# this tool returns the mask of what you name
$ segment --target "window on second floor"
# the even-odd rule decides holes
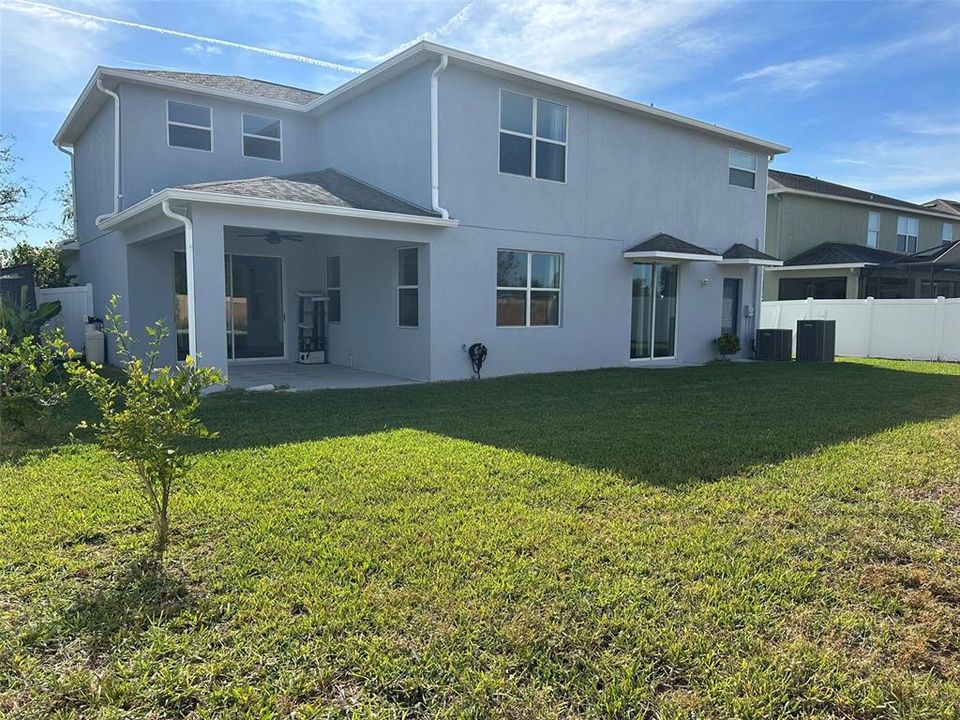
[[[880,212],[868,211],[868,225],[866,243],[868,247],[877,248],[878,246],[880,226]]]
[[[265,159],[278,161],[282,160],[282,127],[281,120],[247,113],[242,113],[242,131],[243,153],[245,157]]]
[[[167,122],[168,142],[169,146],[205,151],[212,151],[212,111],[210,107],[177,101],[167,100]]]
[[[729,152],[729,184],[749,189],[756,189],[757,159],[756,155],[732,149]]]
[[[953,241],[953,223],[943,223],[942,228],[942,235],[941,237],[943,245],[950,245]]]
[[[545,100],[507,91],[501,90],[500,102],[499,169],[503,173],[561,182],[566,181],[567,129],[567,107]]]
[[[897,251],[905,253],[913,253],[917,252],[918,237],[919,229],[919,222],[918,218],[899,216],[897,226]]]

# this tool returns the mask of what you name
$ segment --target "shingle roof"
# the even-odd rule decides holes
[[[919,210],[930,210],[919,205],[902,200],[850,187],[828,182],[814,177],[770,169],[768,173],[768,191],[773,191],[781,189],[795,190],[862,201],[869,203],[878,203]]]
[[[440,217],[435,213],[396,197],[329,167],[323,171],[279,176],[265,176],[234,180],[218,181],[176,186],[181,189],[254,197],[266,199],[294,201],[374,211],[433,217]]]
[[[224,90],[254,97],[305,105],[322,96],[321,93],[285,85],[240,76],[159,70],[123,69],[126,72],[195,85],[202,88]]]
[[[923,207],[928,209],[946,213],[960,215],[960,201],[947,199],[939,198],[923,203]]]
[[[742,243],[735,243],[723,253],[724,260],[733,259],[765,260],[774,261],[779,261],[779,259]]]
[[[799,254],[785,261],[783,266],[804,265],[843,264],[857,264],[861,263],[882,264],[891,262],[903,257],[902,254],[868,247],[844,243],[825,242]]]
[[[627,249],[624,253],[647,252],[663,252],[685,254],[703,255],[713,257],[719,256],[715,253],[665,233],[660,233]]]

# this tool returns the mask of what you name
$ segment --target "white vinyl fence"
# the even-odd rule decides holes
[[[50,302],[58,300],[62,303],[61,313],[51,320],[47,327],[59,327],[63,329],[64,335],[71,348],[81,353],[84,349],[85,318],[94,314],[93,290],[92,283],[83,286],[52,288],[37,288],[35,292],[38,305],[43,302]]]
[[[837,300],[813,299],[790,301],[763,301],[761,308],[761,328],[793,329],[795,345],[797,319],[823,319],[836,321],[836,354],[845,356],[952,361],[960,361],[960,299],[947,299],[940,297],[935,299],[847,299]]]

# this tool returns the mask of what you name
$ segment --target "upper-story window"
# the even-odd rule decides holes
[[[248,157],[280,161],[282,157],[282,133],[281,120],[247,113],[242,113],[242,130],[243,156]]]
[[[206,151],[212,151],[212,111],[210,107],[177,101],[167,100],[167,122],[168,142],[169,146]]]
[[[951,244],[953,241],[953,223],[943,223],[942,228],[942,244],[945,245]]]
[[[512,92],[501,90],[500,99],[499,170],[504,173],[560,182],[566,181],[567,129],[567,107],[553,102]]]
[[[919,227],[919,222],[918,218],[898,216],[897,233],[897,252],[913,253],[917,252],[917,248]]]
[[[868,211],[868,225],[866,243],[868,247],[874,248],[878,247],[880,224],[880,212]]]
[[[729,184],[732,185],[750,189],[756,189],[757,159],[756,155],[732,149],[729,152]]]

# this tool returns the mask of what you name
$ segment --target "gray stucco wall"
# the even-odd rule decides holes
[[[333,167],[423,207],[430,207],[430,76],[433,66],[426,62],[324,113],[317,120],[320,167]]]
[[[119,88],[122,111],[122,135],[121,148],[124,207],[128,207],[156,191],[176,185],[219,180],[294,173],[322,169],[318,165],[316,119],[301,114],[203,96],[124,83]],[[166,100],[172,100],[204,105],[212,108],[213,148],[211,152],[168,146]],[[277,161],[244,157],[242,151],[242,115],[245,111],[282,120],[283,160]]]
[[[783,259],[787,259],[824,242],[839,242],[866,246],[869,211],[880,212],[879,249],[897,252],[897,223],[900,216],[919,218],[918,251],[941,245],[943,223],[950,220],[916,214],[907,209],[899,211],[822,198],[783,193],[768,196],[767,227],[767,251]],[[954,239],[960,239],[960,221],[954,225]]]
[[[91,239],[100,234],[95,224],[95,217],[113,212],[114,173],[114,118],[112,104],[104,104],[74,146],[76,179],[74,179],[76,192],[77,227],[79,237],[82,241]]]

